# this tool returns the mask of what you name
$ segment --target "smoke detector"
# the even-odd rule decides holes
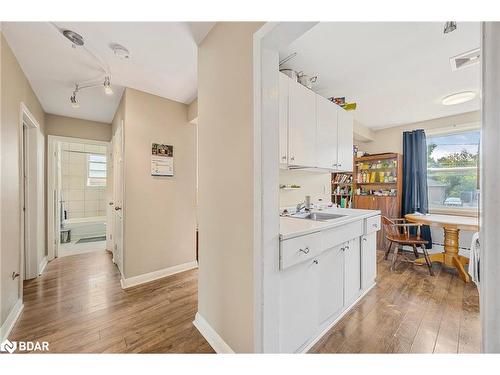
[[[477,64],[480,60],[480,47],[475,49],[450,58],[450,62],[452,71],[456,71],[464,68],[470,66]]]
[[[116,43],[113,43],[109,45],[110,48],[117,57],[121,59],[126,60],[130,58],[130,54],[127,48],[121,45]]]
[[[76,46],[82,46],[84,45],[84,41],[83,37],[79,34],[73,31],[68,29],[63,29],[65,30],[61,30],[61,33]]]

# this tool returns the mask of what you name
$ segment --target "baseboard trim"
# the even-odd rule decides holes
[[[47,256],[44,256],[44,257],[40,263],[38,269],[38,274],[41,275],[45,269],[48,263],[48,259]]]
[[[318,336],[317,336],[302,349],[298,352],[303,353],[307,353],[322,337],[342,319],[366,294],[376,286],[376,282],[374,284],[365,290],[356,300],[337,317],[330,323],[320,332]]]
[[[214,350],[217,354],[233,354],[235,353],[231,348],[219,335],[201,315],[198,311],[195,316],[195,320],[193,322],[194,325]]]
[[[155,271],[149,273],[136,276],[128,278],[122,276],[121,281],[121,285],[122,289],[126,289],[162,278],[169,276],[198,267],[197,261],[193,261]]]
[[[5,321],[0,328],[0,342],[4,342],[8,338],[22,311],[24,306],[22,299],[18,299],[18,300],[7,317]]]

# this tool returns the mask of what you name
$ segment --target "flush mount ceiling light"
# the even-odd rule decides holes
[[[447,23],[446,21],[444,28],[443,33],[446,34],[450,33],[456,30],[457,26],[457,23],[453,21],[448,21]]]
[[[110,48],[117,57],[124,60],[128,60],[130,58],[130,54],[127,48],[117,43],[111,43],[109,46]]]
[[[456,93],[445,97],[441,100],[442,104],[447,106],[460,104],[473,100],[476,96],[476,92],[472,91],[465,91],[463,92]]]
[[[79,34],[73,31],[68,29],[63,29],[65,30],[61,30],[61,32],[66,38],[72,42],[74,46],[82,46],[84,45],[84,41],[83,37]]]

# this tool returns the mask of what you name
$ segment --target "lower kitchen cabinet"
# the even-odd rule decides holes
[[[305,344],[314,334],[317,326],[318,306],[318,269],[319,261],[316,259],[305,261],[282,272],[281,276],[280,295],[280,320],[279,324],[280,340],[280,352],[294,352]]]
[[[341,312],[344,305],[344,292],[343,288],[344,278],[344,255],[342,246],[337,246],[327,250],[318,257],[319,293],[319,310],[318,323],[322,324],[333,316],[337,315]]]
[[[345,245],[343,245],[344,251],[343,250],[344,256],[344,305],[348,306],[358,298],[361,292],[361,263],[360,242],[360,238],[352,239]]]
[[[377,244],[377,232],[371,232],[373,233],[366,234],[361,237],[361,274],[362,290],[371,287],[375,282],[376,274],[377,272],[376,267],[377,263],[376,256],[376,251],[375,251]]]

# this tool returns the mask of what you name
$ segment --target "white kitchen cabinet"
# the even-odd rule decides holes
[[[376,268],[377,264],[376,253],[376,238],[377,232],[375,231],[361,237],[361,274],[362,290],[371,287],[375,282],[376,275],[377,271]]]
[[[359,297],[361,290],[361,262],[360,239],[358,238],[351,240],[345,245],[343,245],[344,249],[344,299],[344,305],[348,306]]]
[[[337,145],[338,141],[337,122],[337,117],[338,113],[341,108],[322,96],[316,94],[316,114],[317,118],[316,139],[316,166],[322,168],[335,169],[337,166]]]
[[[338,119],[337,123],[338,129],[338,146],[337,153],[338,157],[337,164],[337,169],[341,171],[352,171],[353,169],[353,117],[351,113],[342,109],[338,111]]]
[[[280,317],[279,321],[280,343],[280,352],[291,353],[296,351],[306,343],[315,332],[317,326],[318,304],[318,259],[306,261],[289,269],[282,271],[280,283]]]
[[[319,300],[318,323],[320,325],[334,316],[338,315],[342,311],[344,304],[344,254],[341,246],[337,246],[327,250],[322,254],[318,258],[319,292]]]
[[[288,89],[290,80],[284,73],[279,73],[279,152],[280,164],[284,165],[288,164],[288,99],[289,101],[288,93]]]
[[[315,149],[316,145],[316,94],[304,86],[297,82],[289,80],[288,135],[288,163],[295,166],[314,167],[316,163],[315,157],[316,153]]]

